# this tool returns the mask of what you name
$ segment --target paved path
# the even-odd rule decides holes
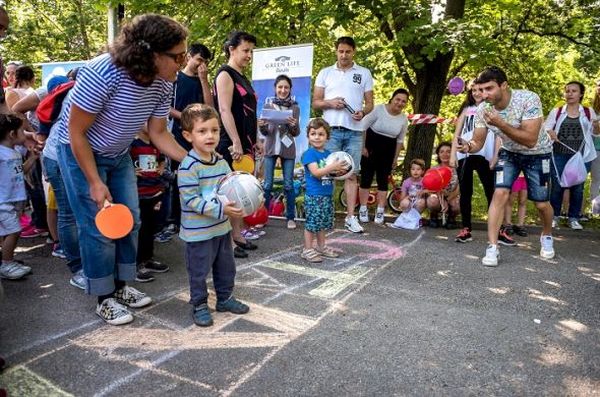
[[[424,229],[412,233],[369,225],[362,236],[336,229],[330,236],[330,245],[345,252],[339,259],[312,266],[298,258],[302,230],[286,231],[282,222],[272,221],[256,253],[238,263],[237,296],[252,306],[249,315],[214,314],[215,325],[207,330],[194,326],[191,320],[181,242],[158,245],[158,259],[172,264],[171,272],[157,275],[156,282],[136,286],[155,298],[155,304],[136,312],[136,321],[124,327],[107,326],[93,312],[95,300],[67,284],[68,274],[63,261],[48,258],[49,248],[36,239],[21,255],[35,270],[25,281],[4,282],[6,297],[0,308],[0,354],[11,364],[0,377],[0,383],[13,396],[155,396],[409,395],[597,395],[600,385],[600,250],[598,232],[561,230],[556,235],[556,260],[540,260],[537,236],[521,239],[518,247],[502,248],[500,267],[491,269],[480,266],[480,258],[485,249],[483,229],[474,232],[475,242],[463,245],[452,242],[456,231]]]

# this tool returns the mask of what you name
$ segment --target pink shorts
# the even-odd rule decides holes
[[[515,181],[512,186],[511,190],[514,194],[519,192],[527,189],[527,185],[526,180],[524,176],[519,176]]]

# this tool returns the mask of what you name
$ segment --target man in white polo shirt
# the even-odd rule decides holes
[[[336,54],[337,62],[333,65],[322,69],[317,76],[313,93],[313,108],[323,110],[323,118],[331,125],[331,136],[325,148],[331,151],[344,151],[351,155],[354,161],[356,174],[359,170],[361,155],[364,140],[360,120],[373,109],[373,80],[369,70],[356,64],[353,59],[357,47],[352,37],[340,37],[336,42]],[[356,234],[364,231],[354,213],[357,197],[357,175],[355,174],[345,180],[344,188],[347,199],[347,216],[345,222],[345,227]]]

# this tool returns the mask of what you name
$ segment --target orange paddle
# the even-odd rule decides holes
[[[104,207],[96,214],[95,223],[101,234],[110,239],[118,239],[123,237],[130,233],[133,228],[133,217],[129,208],[122,204],[115,204],[105,201]]]
[[[241,160],[234,161],[236,160],[233,161],[232,166],[234,171],[243,171],[252,174],[254,173],[254,169],[255,165],[254,160],[251,155],[247,154],[245,154],[239,159]]]

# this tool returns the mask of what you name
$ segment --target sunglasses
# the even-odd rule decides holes
[[[169,57],[174,60],[174,62],[180,65],[185,64],[187,52],[185,50],[184,52],[178,53],[162,52],[164,53],[161,53]]]

